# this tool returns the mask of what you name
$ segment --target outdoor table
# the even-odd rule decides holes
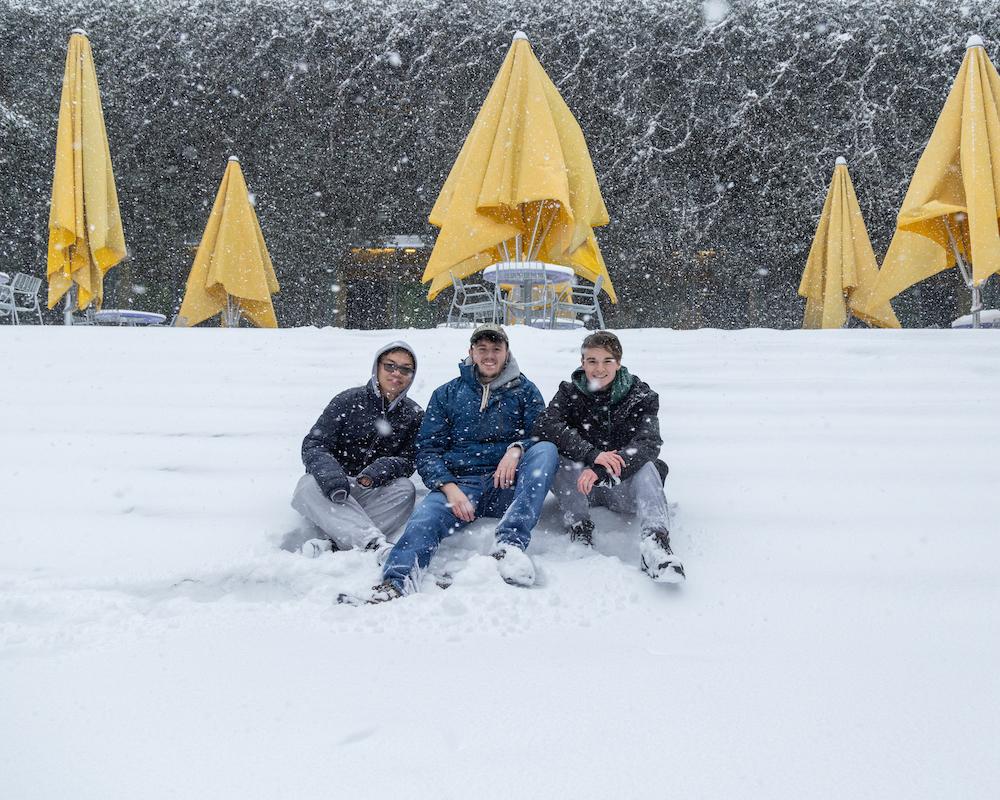
[[[96,323],[101,324],[136,327],[140,326],[159,325],[163,324],[167,318],[163,314],[127,309],[109,309],[95,312],[93,318]]]
[[[519,283],[521,301],[528,302],[533,298],[534,287],[539,285],[564,283],[572,280],[575,271],[570,267],[536,261],[506,261],[486,267],[482,272],[483,280],[496,285],[498,278],[501,283]],[[537,325],[541,320],[531,320],[531,324]],[[547,319],[542,326],[550,327]]]
[[[1000,329],[1000,310],[996,309],[982,309],[980,312],[980,327],[988,329]],[[958,318],[951,323],[950,327],[953,329],[971,329],[973,326],[973,315],[969,314]]]

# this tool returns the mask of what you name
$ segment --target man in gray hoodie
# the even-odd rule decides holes
[[[377,551],[381,564],[391,547],[385,538],[406,521],[414,506],[415,488],[410,478],[415,469],[415,439],[423,417],[423,410],[406,395],[416,372],[416,357],[412,348],[404,341],[393,341],[380,348],[375,355],[370,382],[340,393],[332,399],[302,443],[302,457],[306,470],[293,493],[292,506],[319,531],[301,546],[304,554],[314,556],[328,550],[357,548]],[[295,544],[287,537],[284,547],[291,550]]]

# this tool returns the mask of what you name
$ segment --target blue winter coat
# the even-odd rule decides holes
[[[544,408],[543,398],[535,384],[521,374],[515,360],[510,356],[501,375],[489,384],[485,408],[481,410],[485,390],[477,379],[470,358],[459,365],[460,376],[436,389],[432,395],[417,436],[417,469],[425,485],[432,490],[459,477],[490,474],[494,471],[510,445],[517,443],[527,450],[536,440],[529,435],[535,420]]]

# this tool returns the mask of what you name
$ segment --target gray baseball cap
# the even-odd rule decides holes
[[[494,323],[484,323],[477,327],[473,332],[470,338],[470,344],[474,345],[479,341],[484,339],[509,346],[509,341],[506,333],[501,325]]]

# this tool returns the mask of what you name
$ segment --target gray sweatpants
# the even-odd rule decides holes
[[[341,549],[363,548],[374,540],[380,540],[395,531],[409,518],[414,506],[416,490],[410,478],[398,478],[383,486],[366,488],[359,485],[350,477],[350,495],[344,503],[337,503],[325,496],[313,476],[306,474],[298,482],[291,501],[292,507],[318,528]]]
[[[661,479],[653,463],[647,463],[633,475],[614,486],[595,486],[589,495],[584,495],[577,489],[577,480],[586,465],[560,456],[560,464],[552,486],[552,490],[563,513],[564,523],[568,526],[590,517],[589,507],[594,506],[606,507],[617,513],[631,513],[637,516],[642,530],[669,530],[669,511]]]

